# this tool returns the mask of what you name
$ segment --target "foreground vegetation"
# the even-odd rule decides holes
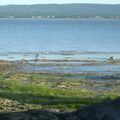
[[[88,81],[78,78],[68,77],[71,75],[69,74],[64,74],[64,75],[52,73],[6,73],[8,74],[1,73],[0,76],[0,98],[5,99],[7,99],[19,102],[15,106],[13,102],[14,109],[15,107],[16,109],[11,110],[14,111],[23,110],[35,108],[40,108],[51,109],[49,108],[55,109],[59,109],[60,111],[73,110],[78,108],[81,107],[99,102],[104,99],[108,98],[112,98],[113,99],[119,96],[119,90],[118,92],[120,82],[118,81],[114,82],[114,84],[112,83],[105,83],[94,81]],[[94,88],[95,86],[100,87],[102,86],[107,87],[111,86],[112,88],[113,89],[105,90],[98,90]],[[2,102],[0,109],[3,110],[6,109],[2,107],[3,103]],[[18,104],[20,104],[20,108],[18,110]]]

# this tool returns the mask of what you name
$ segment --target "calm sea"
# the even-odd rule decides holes
[[[120,52],[120,20],[91,20],[71,19],[42,19],[0,19],[0,53],[13,52],[28,52],[49,51],[91,51],[116,52]]]
[[[120,72],[120,34],[120,20],[102,20],[68,19],[0,19],[0,59],[18,60],[25,59],[30,60],[35,58],[35,53],[39,51],[39,59],[41,59],[40,64],[45,64],[45,66],[39,66],[35,68],[29,65],[27,66],[23,66],[21,70],[31,70],[35,69],[39,71],[55,71],[62,72],[60,71],[69,72],[86,72],[84,71],[91,72],[89,71],[96,72],[100,72],[110,73],[116,73]],[[115,64],[110,64],[108,60],[111,56],[115,57],[119,61]],[[47,67],[46,64],[50,64]]]

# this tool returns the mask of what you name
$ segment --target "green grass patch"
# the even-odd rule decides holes
[[[9,78],[4,76],[5,75],[0,74],[0,97],[3,98],[12,99],[10,100],[18,101],[22,103],[38,105],[42,106],[44,108],[50,108],[69,109],[76,109],[82,106],[90,105],[101,101],[106,98],[110,98],[114,99],[119,96],[115,93],[115,91],[103,92],[99,93],[96,91],[92,91],[84,87],[80,89],[72,89],[60,88],[56,86],[59,85],[75,85],[77,82],[77,85],[84,85],[88,86],[89,84],[89,82],[81,80],[78,78],[68,78],[68,76],[63,76],[55,74],[30,74],[26,75],[22,73],[23,74],[13,75]],[[54,81],[58,81],[58,83],[52,85],[47,83],[43,85],[41,81],[50,81],[50,80]],[[25,77],[23,76],[28,77],[26,81],[20,79]],[[14,78],[14,75],[16,79],[11,79]],[[94,83],[91,83],[90,81],[90,85]]]

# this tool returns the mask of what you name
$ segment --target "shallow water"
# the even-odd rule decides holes
[[[42,66],[36,66],[28,64],[29,65],[25,65],[18,67],[20,68],[24,71],[32,71],[34,69],[36,71],[47,71],[51,72],[49,71],[54,72],[82,72],[80,73],[87,72],[93,72],[106,73],[110,73],[114,72],[119,73],[120,71],[120,64],[114,65],[108,65],[110,64],[106,65],[91,65],[93,66],[88,65],[82,66],[84,65],[79,65],[71,66],[65,65],[61,66],[63,65],[56,66],[52,65],[50,66],[48,65],[44,66],[46,65]]]
[[[67,65],[69,64],[61,65],[63,64],[59,65],[57,65],[51,64],[53,65],[43,64],[45,65],[41,64],[37,65],[36,63],[36,65],[32,64],[26,64],[20,65],[17,67],[17,71],[32,72],[39,72],[56,73],[71,73],[73,74],[69,76],[65,76],[68,77],[77,78],[89,80],[94,80],[107,81],[120,80],[120,64],[109,64],[103,65],[105,64],[97,65],[81,65],[83,64],[76,65],[77,63],[74,65]]]

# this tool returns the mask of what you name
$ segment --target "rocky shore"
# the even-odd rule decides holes
[[[0,116],[0,120],[120,120],[120,98],[116,99],[120,94],[120,81],[119,83],[120,77],[119,73],[113,72],[113,74],[108,70],[106,74],[97,72],[93,73],[89,72],[81,73],[74,72],[70,73],[69,72],[65,73],[48,72],[44,71],[37,72],[33,70],[32,72],[28,72],[16,71],[16,67],[28,64],[26,61],[13,62],[11,61],[0,61]],[[111,98],[116,100],[105,100],[106,98]],[[33,64],[33,68],[40,65]],[[101,100],[105,101],[101,102]],[[110,63],[113,64],[115,63]]]
[[[22,112],[18,112],[0,113],[0,120],[120,120],[120,98],[118,98],[114,100],[106,100],[100,103],[95,104],[90,106],[84,107],[80,109],[79,109],[76,111],[68,113],[64,113],[52,112],[41,109],[38,109],[30,110]]]

